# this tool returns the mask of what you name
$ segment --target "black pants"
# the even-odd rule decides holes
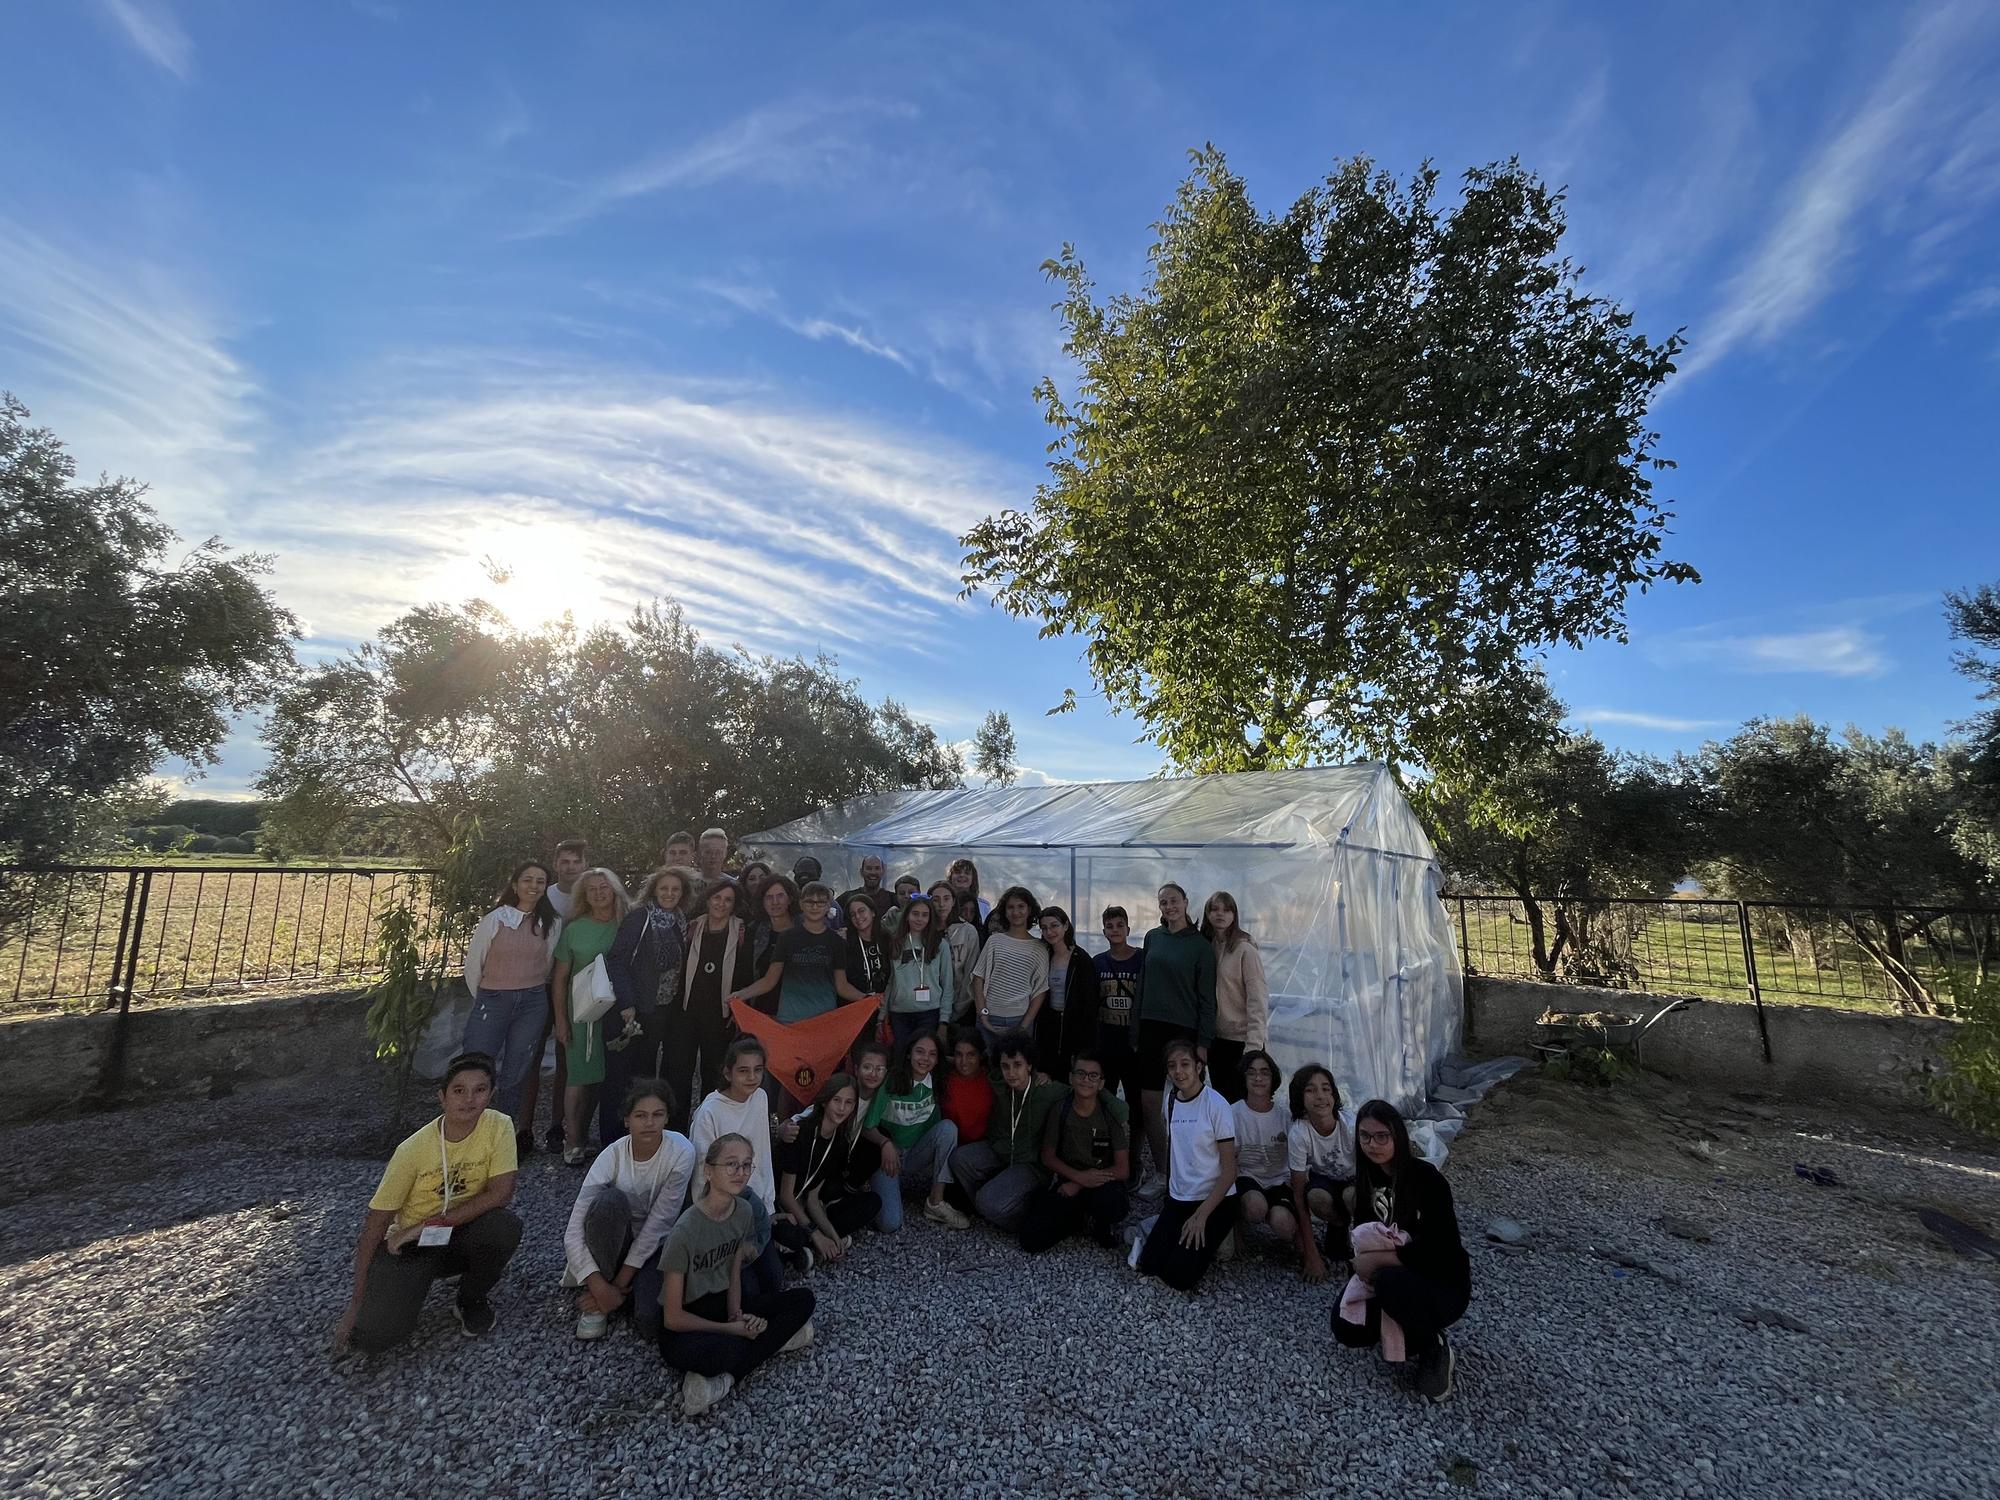
[[[1102,1027],[1097,1044],[1105,1075],[1102,1093],[1107,1097],[1116,1095],[1123,1088],[1125,1101],[1137,1120],[1142,1084],[1137,1075],[1137,1056],[1130,1037],[1131,1027]]]
[[[1380,1319],[1386,1314],[1401,1326],[1410,1358],[1417,1358],[1432,1349],[1443,1330],[1458,1321],[1466,1312],[1470,1299],[1456,1288],[1443,1285],[1403,1266],[1385,1266],[1376,1273],[1373,1285],[1374,1296],[1366,1304],[1366,1321],[1361,1324],[1346,1322],[1335,1307],[1331,1324],[1338,1343],[1351,1348],[1373,1348],[1380,1340]]]
[[[664,1016],[656,1012],[641,1015],[613,1040],[625,1040],[625,1046],[614,1048],[607,1045],[605,1055],[605,1078],[598,1091],[598,1122],[600,1143],[608,1146],[627,1133],[621,1112],[625,1094],[634,1081],[661,1076],[665,1047]],[[671,1127],[685,1133],[687,1122],[683,1117],[677,1124],[670,1120]],[[677,1108],[684,1116],[689,1108],[684,1099],[676,1099]]]
[[[1209,1083],[1225,1100],[1233,1104],[1245,1097],[1241,1070],[1245,1047],[1243,1042],[1217,1038],[1210,1042],[1207,1067]]]
[[[712,1376],[728,1374],[740,1381],[779,1351],[813,1315],[816,1299],[809,1289],[795,1288],[761,1296],[744,1295],[741,1311],[767,1319],[767,1329],[754,1340],[717,1332],[680,1332],[665,1328],[659,1342],[664,1362],[683,1371]],[[689,1313],[717,1322],[728,1321],[726,1293],[714,1293],[684,1305]]]
[[[1205,1224],[1203,1244],[1197,1249],[1179,1244],[1180,1231],[1201,1204],[1167,1197],[1152,1231],[1142,1248],[1138,1269],[1182,1291],[1193,1291],[1214,1259],[1222,1240],[1235,1228],[1241,1206],[1233,1194],[1216,1206]]]
[[[734,1027],[722,1012],[702,1002],[693,1007],[668,1010],[664,1016],[664,1048],[661,1074],[677,1095],[673,1128],[683,1134],[687,1131],[694,1107],[709,1093],[720,1087],[723,1055],[734,1034]]]
[[[863,1190],[835,1198],[821,1197],[821,1208],[834,1228],[837,1237],[851,1236],[874,1222],[881,1210],[881,1198],[873,1190]],[[802,1226],[789,1221],[773,1219],[774,1240],[785,1250],[794,1251],[809,1247],[812,1241],[813,1227],[810,1222]]]
[[[1065,1196],[1054,1183],[1044,1184],[1029,1201],[1018,1234],[1023,1251],[1033,1254],[1041,1253],[1074,1234],[1087,1232],[1100,1239],[1111,1239],[1127,1213],[1129,1200],[1126,1184],[1117,1180]]]
[[[457,1299],[462,1304],[483,1301],[499,1281],[522,1236],[522,1221],[507,1209],[494,1209],[454,1230],[450,1245],[423,1250],[413,1243],[398,1254],[390,1254],[385,1246],[378,1247],[370,1264],[362,1302],[351,1335],[352,1346],[366,1353],[380,1352],[405,1340],[413,1333],[432,1283],[441,1277],[459,1276]]]

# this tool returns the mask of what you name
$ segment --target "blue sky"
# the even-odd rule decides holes
[[[1950,672],[1940,591],[2000,577],[2000,503],[1988,450],[2000,388],[2000,9],[1989,4],[1839,5],[1124,7],[713,7],[57,0],[8,8],[0,80],[0,380],[71,443],[83,467],[139,475],[181,531],[278,553],[277,587],[324,653],[365,637],[410,604],[474,593],[485,556],[515,568],[500,602],[518,616],[618,617],[633,599],[673,592],[713,642],[835,654],[872,696],[897,695],[957,741],[993,706],[1013,713],[1024,764],[1059,779],[1148,774],[1160,763],[1126,719],[1041,713],[1085,678],[1073,647],[956,594],[957,534],[974,518],[1032,495],[1047,438],[1029,388],[1065,366],[1040,262],[1071,240],[1105,289],[1136,285],[1153,223],[1202,141],[1219,144],[1273,212],[1352,153],[1404,174],[1428,156],[1449,173],[1512,154],[1569,189],[1572,255],[1651,332],[1686,326],[1693,347],[1657,410],[1679,556],[1707,581],[1633,600],[1630,638],[1550,660],[1563,699],[1613,744],[1664,753],[1763,713],[1938,734],[1970,708],[1969,685]],[[204,786],[240,790],[259,764],[248,727]]]

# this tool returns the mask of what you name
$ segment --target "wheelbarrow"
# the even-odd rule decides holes
[[[1702,996],[1672,998],[1649,1016],[1622,1012],[1569,1012],[1547,1008],[1538,1019],[1538,1038],[1533,1047],[1544,1060],[1570,1057],[1574,1048],[1585,1047],[1611,1052],[1628,1051],[1635,1065],[1643,1065],[1643,1042],[1645,1034],[1671,1013],[1701,1002]]]

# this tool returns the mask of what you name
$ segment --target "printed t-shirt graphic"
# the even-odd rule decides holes
[[[510,1117],[489,1108],[462,1142],[445,1141],[441,1165],[439,1121],[435,1119],[403,1140],[394,1151],[369,1206],[379,1211],[397,1211],[396,1228],[408,1229],[442,1212],[444,1200],[444,1165],[451,1171],[451,1200],[455,1206],[483,1191],[490,1179],[519,1170],[514,1130]]]
[[[755,1224],[751,1207],[740,1198],[733,1204],[731,1213],[721,1221],[714,1220],[696,1204],[680,1214],[662,1253],[662,1272],[680,1272],[684,1275],[683,1305],[716,1293],[727,1293],[730,1281],[730,1265]]]
[[[813,933],[798,925],[778,936],[772,959],[784,965],[776,1018],[787,1023],[810,1019],[833,1010],[838,1001],[833,975],[845,965],[845,941],[831,930]]]
[[[1107,952],[1093,957],[1100,984],[1100,1025],[1129,1029],[1133,1023],[1144,962],[1143,950],[1135,949],[1127,958],[1119,959]]]

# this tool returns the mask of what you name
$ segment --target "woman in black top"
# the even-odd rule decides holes
[[[690,1102],[682,1105],[674,1128],[685,1133],[694,1104],[722,1085],[723,1053],[736,1036],[736,1027],[728,1009],[728,997],[751,982],[751,945],[745,925],[737,916],[738,887],[726,877],[713,882],[705,893],[703,913],[686,936],[678,1004],[667,1011],[666,1075],[677,1094]],[[698,1080],[690,1091],[690,1073]]]
[[[1353,1272],[1373,1288],[1363,1324],[1346,1322],[1335,1308],[1331,1324],[1338,1342],[1349,1347],[1372,1348],[1380,1341],[1380,1317],[1393,1317],[1404,1333],[1417,1390],[1436,1402],[1446,1399],[1452,1388],[1454,1358],[1444,1330],[1464,1315],[1470,1300],[1470,1265],[1459,1234],[1451,1189],[1440,1171],[1412,1153],[1406,1123],[1387,1101],[1370,1100],[1356,1114],[1356,1177],[1351,1189],[1355,1228],[1371,1223],[1393,1225],[1409,1237],[1400,1248],[1355,1256]]]
[[[890,965],[881,920],[871,900],[865,894],[854,894],[848,902],[845,913],[847,925],[845,974],[848,984],[860,995],[883,995],[888,984]]]
[[[820,1259],[836,1260],[844,1253],[853,1234],[875,1221],[881,1201],[873,1190],[853,1185],[853,1154],[857,1136],[849,1129],[857,1113],[858,1089],[855,1077],[838,1073],[827,1079],[794,1142],[779,1149],[781,1175],[778,1195],[783,1212],[795,1223],[810,1227],[810,1244]]]
[[[1099,976],[1093,957],[1076,945],[1073,923],[1061,907],[1049,906],[1041,909],[1039,921],[1040,934],[1051,952],[1049,998],[1037,1016],[1035,1035],[1038,1071],[1059,1082],[1069,1080],[1073,1060],[1080,1050],[1095,1049],[1100,1002]]]

